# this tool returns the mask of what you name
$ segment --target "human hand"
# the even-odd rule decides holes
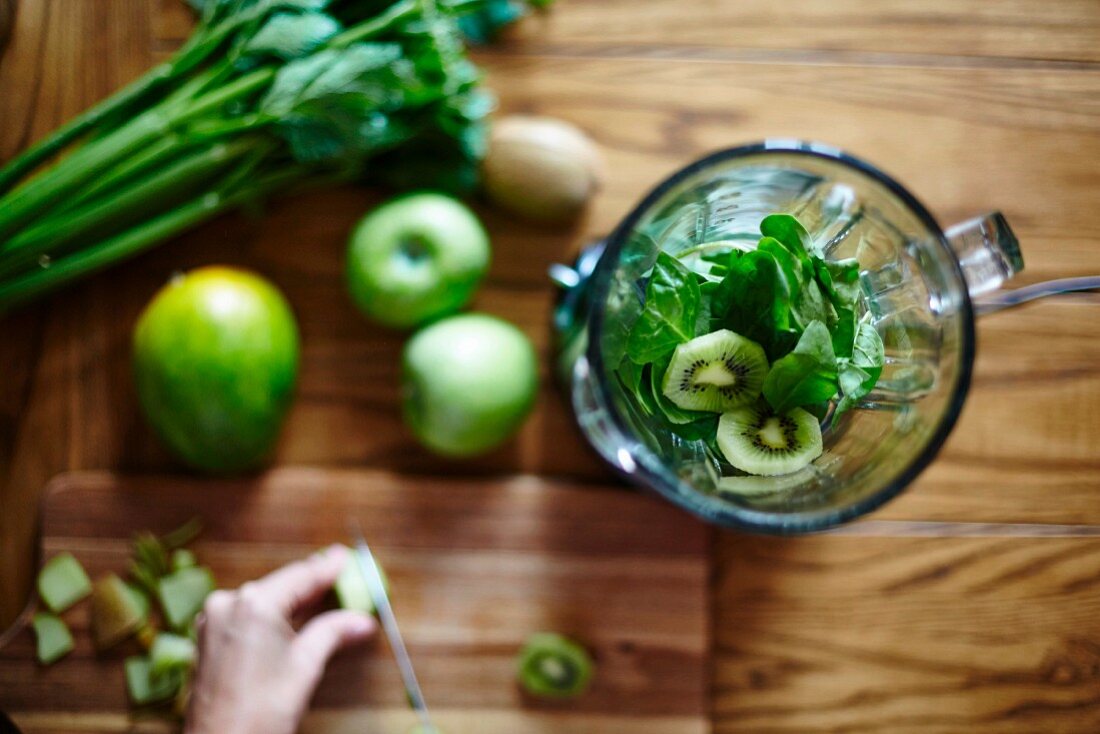
[[[295,734],[329,658],[337,649],[368,638],[377,630],[373,618],[358,612],[339,610],[326,612],[312,618],[297,632],[291,622],[332,587],[347,559],[346,547],[337,545],[303,560],[278,569],[262,579],[245,584],[235,591],[216,590],[208,597],[198,623],[198,658],[184,734]]]

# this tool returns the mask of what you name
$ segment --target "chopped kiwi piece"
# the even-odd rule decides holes
[[[171,567],[173,571],[183,568],[193,567],[197,565],[197,559],[192,551],[185,549],[176,549],[171,556]]]
[[[168,624],[174,630],[185,630],[201,609],[206,598],[215,588],[214,576],[207,567],[186,567],[173,572],[158,580],[158,598]]]
[[[97,580],[93,586],[91,598],[91,629],[96,648],[102,650],[110,648],[133,634],[148,621],[148,604],[141,594],[136,592],[115,574],[110,574]]]
[[[579,644],[561,635],[553,633],[539,633],[530,637],[520,654],[518,676],[519,681],[525,690],[536,696],[555,698],[567,698],[577,696],[585,691],[592,676],[594,664],[586,650]]]
[[[376,610],[364,577],[359,566],[359,562],[356,552],[349,547],[346,563],[334,586],[334,591],[338,602],[341,608],[362,612],[368,614],[374,614]],[[390,587],[388,579],[381,565],[376,562],[376,566],[388,595]]]
[[[182,676],[177,670],[163,676],[153,676],[150,659],[144,657],[136,656],[127,658],[124,663],[128,694],[133,703],[140,706],[161,702],[172,698],[177,692],[181,684]]]
[[[38,575],[37,586],[39,596],[49,609],[56,613],[62,612],[90,593],[92,588],[89,578],[78,560],[71,553],[61,553],[50,559],[43,567]]]
[[[190,638],[163,632],[156,635],[149,653],[151,673],[154,677],[159,677],[175,670],[187,670],[191,668],[196,658],[196,644]]]
[[[717,434],[717,443],[726,460],[737,469],[753,475],[774,476],[794,472],[808,465],[823,452],[823,447],[820,426],[816,418],[805,410],[797,408],[782,414],[777,414],[761,402],[751,406],[746,406],[724,414],[720,417]]]
[[[50,665],[66,655],[74,649],[74,642],[69,630],[64,621],[54,614],[45,612],[39,612],[34,615],[32,622],[37,642],[37,658],[41,664]]]
[[[759,397],[769,366],[764,350],[760,345],[729,330],[720,330],[696,338],[676,347],[670,364],[665,373],[662,392],[669,400],[682,409],[715,412],[722,412],[753,402]]]
[[[140,585],[134,583],[124,582],[140,612],[143,622],[147,622],[152,604],[148,595]]]
[[[804,486],[806,482],[814,480],[815,474],[811,468],[787,474],[775,476],[761,476],[757,475],[739,476],[725,476],[720,478],[716,488],[718,494],[733,497],[762,497],[766,495],[778,493]]]

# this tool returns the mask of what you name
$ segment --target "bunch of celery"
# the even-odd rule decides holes
[[[0,169],[0,310],[143,250],[220,212],[250,204],[277,192],[349,179],[456,190],[472,186],[484,144],[483,123],[493,101],[479,86],[479,71],[467,58],[459,21],[486,11],[484,0],[189,0],[201,16],[195,32],[175,56],[120,92],[74,119]],[[66,153],[58,164],[38,172],[56,153]]]

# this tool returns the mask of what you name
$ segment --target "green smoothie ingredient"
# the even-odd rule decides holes
[[[124,665],[127,690],[131,701],[138,706],[143,706],[167,701],[175,696],[181,685],[182,677],[178,671],[173,671],[161,676],[154,675],[151,662],[146,657],[134,656],[126,659]]]
[[[150,672],[155,678],[167,675],[174,671],[188,671],[194,665],[196,658],[196,643],[188,637],[163,632],[156,635],[149,652]]]
[[[368,614],[374,614],[376,610],[357,560],[353,549],[348,548],[348,559],[334,585],[334,591],[337,601],[341,608],[362,612]],[[376,566],[387,593],[389,592],[389,581],[380,564]]]
[[[812,462],[823,450],[820,418],[826,417],[831,425],[873,390],[884,365],[884,347],[865,304],[860,285],[860,266],[856,260],[827,260],[795,217],[775,213],[761,220],[761,237],[753,250],[733,242],[719,241],[695,246],[676,256],[660,251],[644,283],[644,304],[626,336],[626,353],[616,372],[643,415],[684,439],[705,441],[722,455],[727,480],[743,474],[774,476],[794,472]],[[727,483],[722,490],[733,494],[735,483]],[[755,485],[744,484],[751,494]]]
[[[191,0],[199,15],[193,34],[174,55],[112,97],[90,108],[0,169],[0,310],[141,252],[224,211],[255,208],[268,197],[305,188],[361,181],[411,188],[470,191],[478,184],[478,166],[486,148],[485,121],[495,102],[481,84],[482,74],[468,57],[459,23],[465,15],[485,10],[465,26],[470,33],[486,38],[527,11],[523,0],[339,0],[233,0]]]
[[[32,622],[37,644],[37,657],[40,663],[48,666],[63,657],[74,649],[74,642],[70,632],[64,621],[54,614],[45,612],[39,612],[34,615]]]
[[[137,592],[129,586],[116,574],[109,574],[95,581],[91,598],[91,631],[97,650],[105,650],[116,645],[131,636],[148,622],[148,605],[144,603]]]
[[[442,455],[458,457],[475,455],[492,449],[511,437],[520,427],[533,406],[538,386],[538,364],[534,348],[527,336],[515,326],[498,318],[483,314],[466,314],[443,320],[420,331],[408,341],[403,354],[404,416],[411,430],[425,446]]]
[[[145,415],[169,447],[190,466],[212,473],[237,473],[258,467],[272,452],[291,401],[298,374],[299,339],[296,321],[288,303],[273,285],[250,272],[222,267],[204,267],[172,280],[154,298],[142,314],[134,331],[133,356],[137,391]]]
[[[39,596],[43,603],[53,612],[60,613],[91,593],[91,582],[80,563],[69,553],[60,553],[49,560],[42,568],[38,575],[37,586]]]
[[[719,330],[677,346],[662,379],[662,393],[671,401],[685,410],[721,412],[753,402],[759,397],[768,369],[768,362],[763,350],[758,344],[727,330]]]
[[[590,656],[583,646],[561,635],[553,633],[538,633],[530,637],[520,653],[518,664],[518,679],[521,686],[532,695],[550,698],[571,698],[579,695],[587,689],[594,670],[594,664]]]
[[[796,408],[780,414],[763,403],[735,409],[722,415],[719,421],[716,439],[722,453],[732,466],[748,474],[768,476],[787,474],[807,465],[822,452],[822,440],[819,421],[804,409]]]
[[[184,567],[167,575],[159,580],[157,597],[169,627],[178,631],[185,631],[193,622],[195,617],[202,608],[206,598],[215,588],[214,576],[207,567]]]
[[[210,569],[199,565],[194,553],[183,546],[193,540],[201,530],[200,519],[192,519],[160,537],[150,532],[137,532],[133,539],[128,581],[113,573],[105,574],[90,585],[90,631],[97,650],[112,648],[130,638],[136,638],[148,651],[148,655],[129,657],[124,665],[129,698],[137,707],[172,701],[174,714],[181,717],[186,710],[191,672],[196,660],[195,619],[214,583]],[[33,618],[39,660],[44,664],[52,664],[73,649],[74,642],[64,622],[54,614],[40,611]],[[55,588],[58,577],[65,576],[65,590],[70,589],[70,579],[84,576],[79,564],[70,554],[62,553],[46,564],[40,577],[50,589]],[[166,624],[172,632],[161,630]],[[40,594],[44,602],[49,594]]]
[[[578,216],[598,189],[603,177],[603,163],[597,147],[584,132],[568,122],[546,117],[515,115],[492,122],[488,152],[482,164],[482,180],[484,191],[492,202],[503,209],[534,221],[550,223],[568,222]]]
[[[407,329],[455,312],[467,304],[487,271],[490,260],[489,237],[473,212],[456,199],[436,193],[420,193],[397,198],[381,206],[364,217],[353,232],[347,255],[346,278],[353,301],[366,316],[391,328]]]

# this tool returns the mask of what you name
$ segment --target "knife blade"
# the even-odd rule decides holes
[[[402,678],[409,703],[423,725],[435,730],[410,658],[401,634],[380,573],[372,552],[364,539],[358,521],[353,518],[349,522],[349,528],[355,547],[354,557],[376,610],[383,630],[389,642]]]

